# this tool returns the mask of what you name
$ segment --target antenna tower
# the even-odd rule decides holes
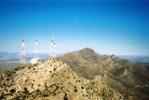
[[[26,61],[25,56],[25,39],[23,38],[21,39],[22,43],[22,50],[21,59],[21,63],[24,64],[25,64]]]
[[[35,47],[34,51],[35,49],[34,54],[34,58],[37,59],[38,59],[38,38],[35,38]]]
[[[52,36],[51,41],[51,57],[56,57],[56,45],[55,40]]]

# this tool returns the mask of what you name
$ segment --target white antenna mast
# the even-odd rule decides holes
[[[34,51],[35,49],[34,54],[34,58],[37,59],[38,59],[38,38],[35,38],[35,47]]]
[[[51,40],[51,57],[56,57],[56,45],[54,37],[52,37]]]
[[[40,58],[38,58],[38,38],[33,39],[35,40],[34,55],[34,57],[35,58],[31,59],[31,63],[34,64],[36,64]]]
[[[23,38],[21,39],[22,43],[22,48],[21,59],[21,63],[24,64],[26,63],[25,54],[25,39]]]

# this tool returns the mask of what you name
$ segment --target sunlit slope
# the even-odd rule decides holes
[[[115,90],[110,87],[107,83],[106,79],[104,77],[100,76],[96,76],[91,80],[86,79],[78,76],[73,69],[72,69],[65,63],[61,61],[56,58],[56,59],[43,60],[34,65],[25,65],[17,68],[11,71],[8,71],[0,74],[0,99],[3,100],[123,100],[123,96]]]

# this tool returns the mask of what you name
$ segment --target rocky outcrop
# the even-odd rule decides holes
[[[108,85],[105,79],[101,76],[95,76],[94,79],[90,80],[84,79],[86,78],[78,77],[77,75],[69,66],[61,61],[55,59],[52,59],[48,60],[44,60],[40,61],[35,65],[29,65],[19,68],[14,69],[13,71],[2,73],[0,77],[0,99],[5,100],[15,99],[20,100],[24,99],[28,100],[32,99],[37,100],[41,99],[44,100],[95,100],[123,100],[123,96]]]

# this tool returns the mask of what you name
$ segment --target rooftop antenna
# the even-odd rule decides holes
[[[51,56],[52,58],[56,57],[56,45],[54,37],[52,35],[51,42]]]
[[[24,64],[26,63],[25,54],[25,39],[23,38],[21,39],[22,43],[22,47],[21,58],[21,63]]]

